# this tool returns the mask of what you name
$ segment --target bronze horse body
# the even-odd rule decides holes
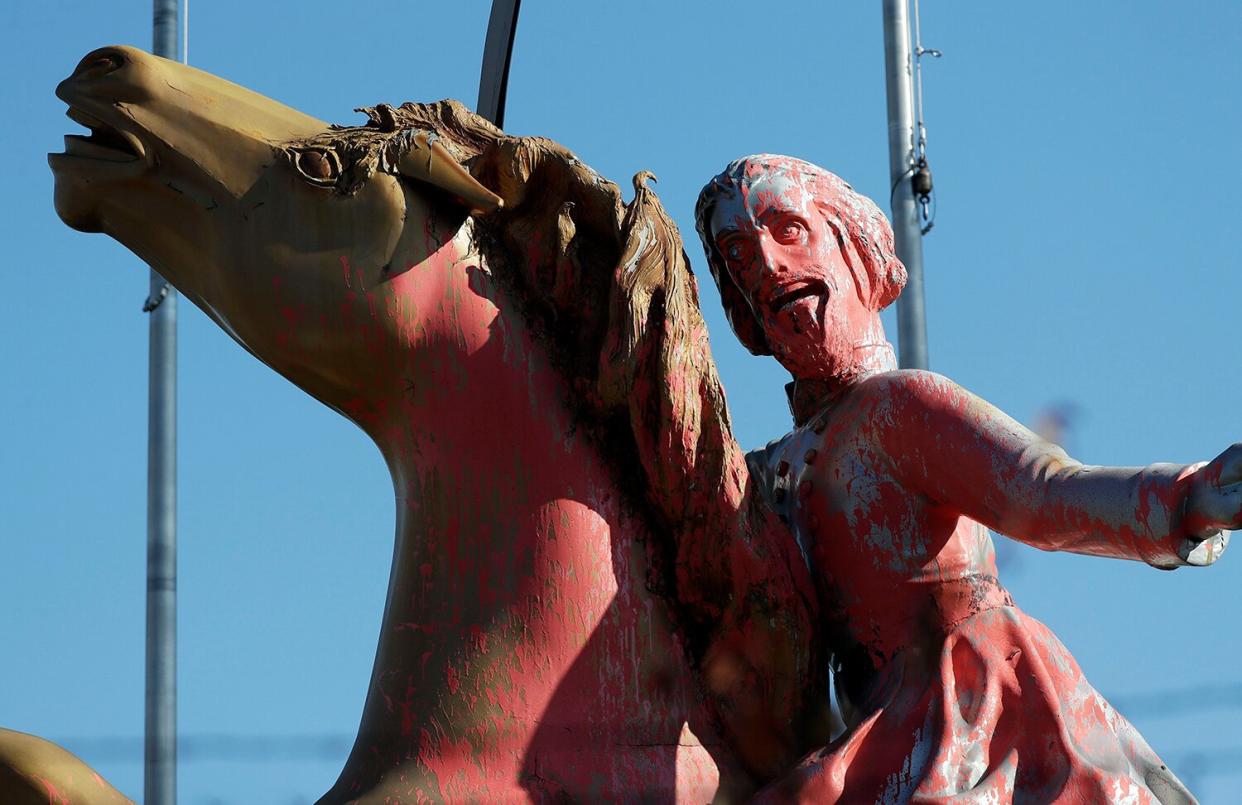
[[[684,498],[724,512],[685,519],[725,530],[757,531],[744,469],[719,398],[712,429],[696,398],[719,396],[709,352],[665,343],[661,354],[689,365],[690,395],[610,369],[600,350],[630,358],[652,352],[617,330],[635,294],[651,309],[689,312],[694,336],[705,339],[676,231],[644,187],[627,209],[616,189],[548,140],[509,138],[454,102],[371,110],[367,126],[341,130],[216,77],[130,48],[112,47],[90,53],[57,91],[92,137],[67,138],[67,153],[52,155],[58,214],[76,230],[107,233],[138,254],[261,361],[362,428],[380,449],[392,474],[397,510],[396,546],[377,653],[357,740],[339,779],[321,802],[533,799],[703,801],[749,790],[798,754],[787,724],[810,663],[802,580],[790,580],[787,555],[752,544],[751,574],[723,582],[752,593],[778,577],[772,596],[722,594],[739,606],[707,602],[703,593],[679,593],[702,560],[684,547],[669,550],[662,533]],[[655,455],[670,437],[693,465],[708,430],[727,495],[662,475]],[[688,426],[617,440],[646,415],[634,400],[649,400],[667,421],[693,419]],[[678,288],[637,294],[633,279],[643,260]],[[665,251],[651,255],[657,224]]]

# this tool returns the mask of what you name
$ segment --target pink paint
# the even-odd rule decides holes
[[[751,351],[772,354],[796,377],[792,397],[797,430],[770,446],[762,458],[777,509],[787,518],[815,579],[827,637],[839,668],[835,681],[848,729],[759,796],[767,802],[918,801],[1156,802],[1156,796],[1185,791],[1132,726],[1093,690],[1066,649],[1043,626],[1020,611],[998,581],[992,545],[985,526],[1044,549],[1141,560],[1161,568],[1187,564],[1186,543],[1202,543],[1210,530],[1237,521],[1230,510],[1188,532],[1180,513],[1211,508],[1195,501],[1196,489],[1211,500],[1212,476],[1189,467],[1104,468],[1083,466],[997,410],[939,375],[897,370],[878,315],[905,282],[886,223],[876,207],[823,169],[786,157],[763,155],[736,162],[703,191],[698,208],[699,229],[734,327]],[[1216,460],[1242,482],[1242,454]]]
[[[335,348],[352,343],[361,356],[350,393],[330,402],[371,434],[392,470],[398,497],[398,545],[381,642],[358,741],[328,801],[381,786],[395,802],[425,798],[502,801],[559,792],[579,799],[623,799],[643,790],[660,797],[710,798],[729,754],[678,744],[685,723],[720,750],[669,610],[647,588],[643,543],[652,541],[646,525],[616,493],[612,471],[588,431],[573,426],[564,379],[529,332],[518,307],[450,242],[416,265],[359,295],[352,283],[298,320],[326,319]],[[325,328],[315,326],[315,348]]]

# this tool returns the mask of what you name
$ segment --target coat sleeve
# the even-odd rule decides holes
[[[1181,514],[1191,475],[1203,465],[1154,464],[1144,467],[1106,467],[1082,465],[993,406],[941,376],[926,372],[902,371],[876,378],[871,424],[899,482],[952,511],[963,514],[996,531],[1039,548],[1108,557],[1141,560],[1155,567],[1169,569],[1188,564],[1187,558],[1202,539],[1189,539],[1181,527]]]

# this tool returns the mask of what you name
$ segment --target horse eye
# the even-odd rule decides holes
[[[294,161],[298,172],[315,184],[328,185],[335,183],[340,173],[339,161],[334,153],[330,151],[315,149],[309,149],[298,152]]]

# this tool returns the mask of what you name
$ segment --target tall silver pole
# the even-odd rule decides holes
[[[150,273],[150,295],[144,308],[149,314],[149,386],[146,645],[144,802],[148,805],[176,805],[176,390],[177,294],[154,269]],[[154,54],[171,59],[180,59],[179,0],[153,0]]]
[[[926,369],[928,365],[923,273],[922,235],[912,180],[915,164],[915,130],[912,95],[912,61],[907,0],[883,0],[883,12],[889,142],[892,217],[897,253],[908,271],[907,286],[897,302],[899,365],[903,368]]]

